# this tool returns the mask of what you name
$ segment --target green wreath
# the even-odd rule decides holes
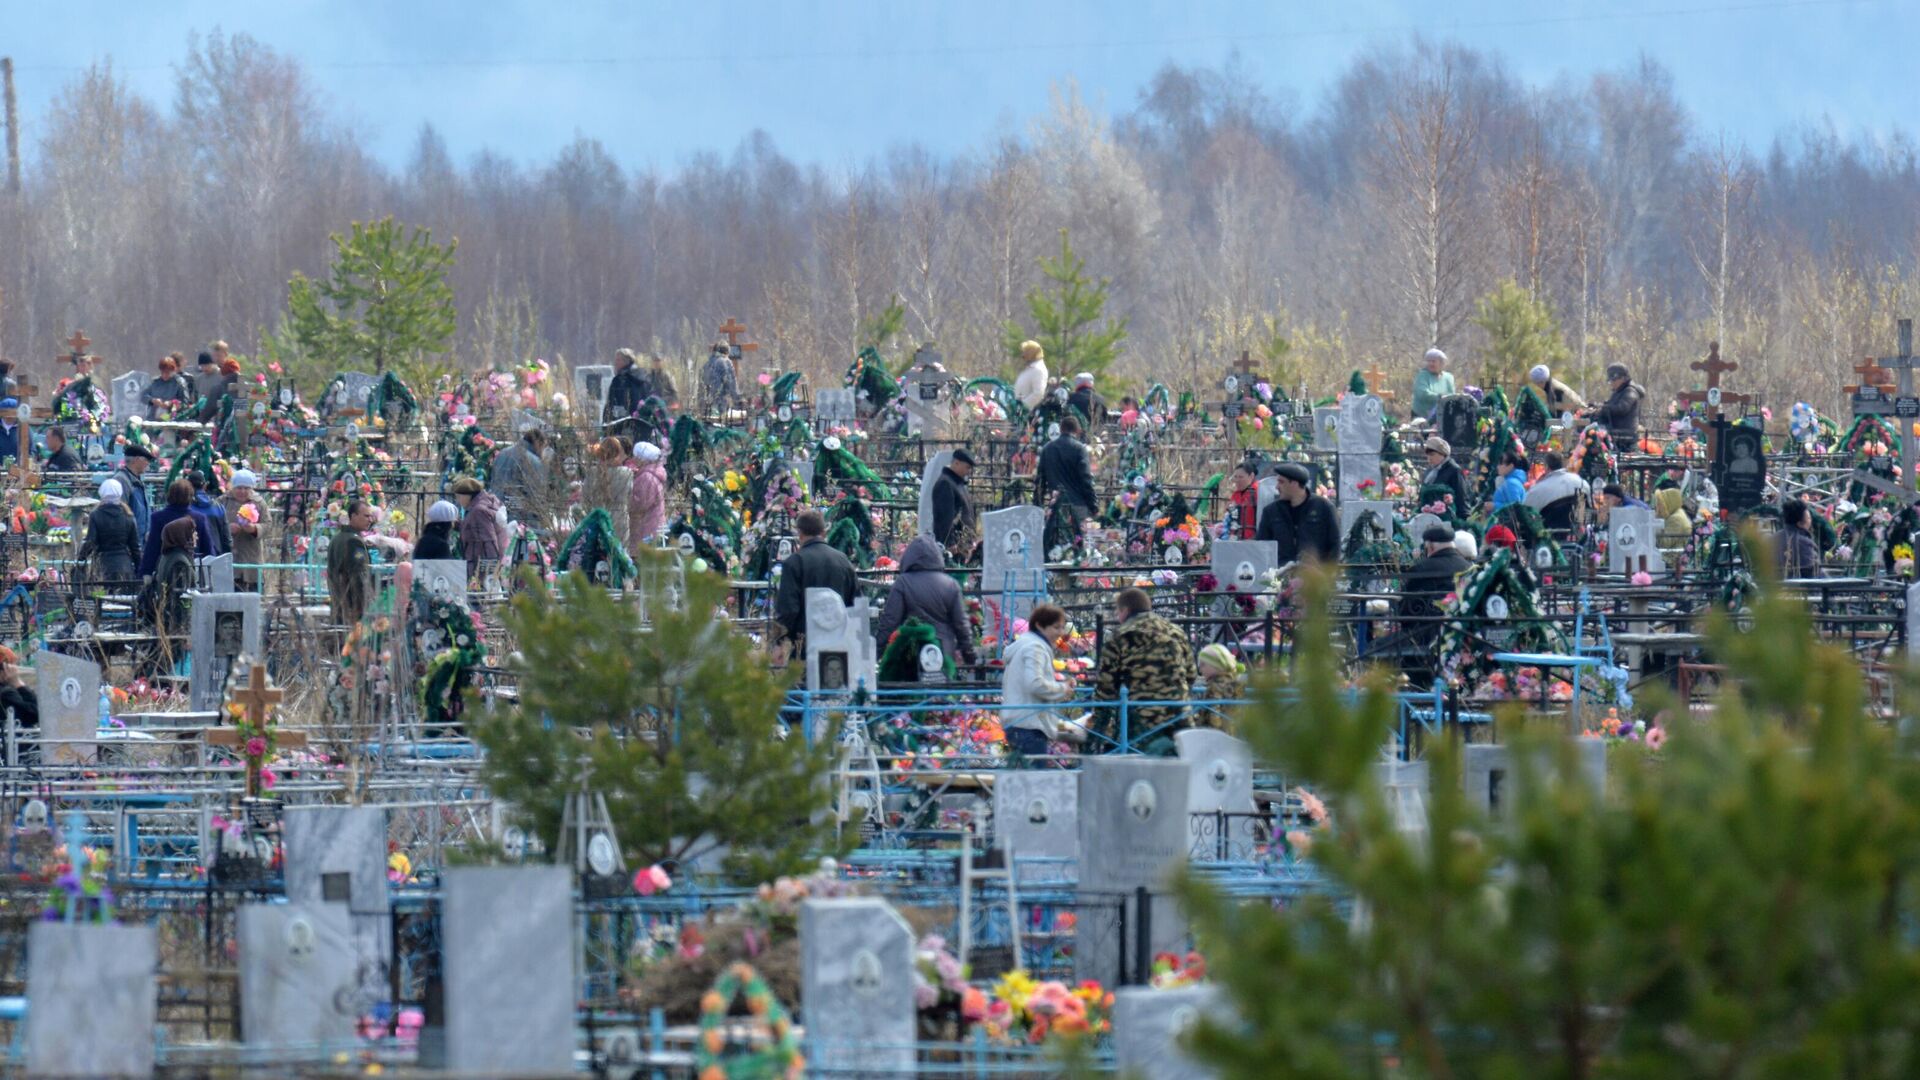
[[[699,1080],[801,1080],[805,1075],[805,1064],[796,1030],[783,1006],[772,994],[763,977],[750,965],[738,962],[729,967],[702,998],[698,1037],[694,1057],[695,1073]],[[729,1045],[725,1028],[730,1008],[737,998],[744,998],[748,1013],[764,1024],[770,1039],[769,1045],[738,1047]]]
[[[425,722],[440,726],[453,723],[458,715],[461,695],[467,686],[472,670],[486,657],[486,646],[471,614],[463,604],[431,595],[416,578],[411,595],[413,640],[418,641],[428,630],[437,629],[445,635],[446,645],[428,659],[425,673],[418,684]]]
[[[1457,687],[1497,669],[1498,665],[1476,648],[1465,619],[1479,616],[1486,601],[1497,592],[1508,603],[1507,623],[1515,629],[1512,639],[1502,651],[1559,652],[1566,648],[1565,636],[1550,622],[1541,618],[1534,580],[1523,564],[1515,562],[1511,551],[1500,549],[1458,583],[1453,600],[1446,605],[1439,648],[1440,666],[1450,685]]]
[[[919,656],[926,644],[939,645],[938,633],[933,626],[916,615],[906,619],[885,644],[877,669],[878,678],[884,682],[916,682],[920,675]],[[951,658],[942,648],[944,674],[949,679],[954,677],[957,669]]]
[[[220,492],[219,477],[214,467],[217,457],[210,438],[204,434],[196,436],[182,452],[175,457],[167,475],[166,486],[170,486],[174,480],[186,472],[199,472],[206,481],[206,488],[209,496],[217,496]]]
[[[383,418],[386,405],[393,404],[399,408],[403,424],[409,421],[418,413],[418,405],[414,393],[397,374],[390,370],[385,372],[370,392],[367,410],[368,417]]]
[[[596,507],[569,533],[556,559],[559,566],[570,567],[576,550],[582,554],[582,563],[590,577],[601,560],[605,560],[608,566],[608,585],[614,588],[623,588],[626,582],[637,576],[637,570],[629,554],[616,535],[611,517],[605,508]]]
[[[884,362],[874,347],[865,345],[859,352],[844,376],[845,385],[856,390],[856,396],[865,398],[876,412],[884,408],[900,391],[899,383],[887,370]]]

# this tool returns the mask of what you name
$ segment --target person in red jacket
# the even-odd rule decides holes
[[[1253,540],[1258,524],[1258,483],[1254,464],[1250,461],[1242,461],[1233,470],[1231,476],[1230,501],[1231,505],[1228,521],[1228,539],[1239,540]]]

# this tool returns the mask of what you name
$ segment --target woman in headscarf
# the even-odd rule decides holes
[[[159,556],[142,598],[142,608],[155,625],[157,633],[164,638],[180,634],[187,626],[188,614],[187,593],[195,587],[195,557],[204,525],[192,517],[181,516],[167,523],[157,532]]]
[[[665,511],[666,475],[661,460],[661,448],[651,442],[640,442],[633,448],[634,469],[628,508],[630,542],[635,546],[652,540],[664,527],[666,518]]]
[[[118,480],[110,479],[101,484],[99,490],[100,504],[89,513],[87,534],[77,557],[82,562],[89,562],[96,581],[125,583],[135,581],[140,549],[137,525],[124,502],[124,488]]]
[[[499,563],[507,555],[508,533],[504,506],[498,497],[473,477],[460,477],[451,488],[454,502],[464,509],[464,515],[459,528],[461,547],[468,565],[470,581],[484,581],[484,563]]]
[[[458,558],[454,535],[454,530],[459,517],[459,508],[452,502],[443,499],[435,502],[428,508],[425,525],[420,538],[413,550],[412,557],[417,560]]]

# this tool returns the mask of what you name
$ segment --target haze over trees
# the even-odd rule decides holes
[[[113,371],[222,336],[247,354],[284,319],[291,275],[325,273],[334,233],[389,216],[460,244],[450,278],[459,310],[453,356],[471,366],[540,355],[599,360],[627,345],[692,359],[728,315],[746,321],[772,361],[809,372],[817,386],[838,379],[870,321],[898,297],[906,316],[891,353],[935,339],[956,371],[982,375],[1002,368],[1004,327],[1021,319],[1065,228],[1090,277],[1110,282],[1105,314],[1128,329],[1108,376],[1117,382],[1211,383],[1232,355],[1283,356],[1287,377],[1325,393],[1357,365],[1409,369],[1434,341],[1476,382],[1493,350],[1475,311],[1509,279],[1560,329],[1574,379],[1593,389],[1606,362],[1627,362],[1661,401],[1695,382],[1686,367],[1716,337],[1743,368],[1733,380],[1780,410],[1798,397],[1832,409],[1853,361],[1892,349],[1892,319],[1919,310],[1920,162],[1910,136],[1847,141],[1823,125],[1784,127],[1769,146],[1745,146],[1698,126],[1655,62],[1526,84],[1495,54],[1417,38],[1364,55],[1317,101],[1272,94],[1241,68],[1165,68],[1109,119],[1064,85],[1020,128],[951,159],[914,145],[889,146],[849,171],[796,164],[764,131],[666,167],[616,161],[586,132],[548,163],[523,163],[486,152],[456,163],[430,124],[398,172],[369,157],[355,131],[326,112],[299,61],[238,34],[189,41],[172,102],[142,100],[104,63],[72,80],[37,126],[21,192],[0,200],[0,353],[44,366],[72,327],[84,326]]]

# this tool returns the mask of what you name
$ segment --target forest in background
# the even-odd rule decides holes
[[[1127,338],[1111,372],[1120,382],[1210,385],[1243,349],[1283,382],[1322,395],[1374,363],[1406,380],[1428,344],[1439,343],[1468,382],[1483,379],[1494,351],[1476,306],[1510,279],[1549,312],[1574,383],[1596,392],[1606,363],[1627,362],[1660,404],[1698,380],[1687,368],[1715,338],[1742,369],[1728,380],[1781,412],[1795,399],[1834,409],[1859,357],[1892,352],[1894,318],[1920,312],[1920,157],[1909,135],[1845,140],[1822,124],[1783,128],[1769,147],[1743,146],[1697,126],[1657,62],[1527,84],[1496,54],[1418,37],[1362,55],[1323,97],[1306,105],[1263,89],[1241,65],[1163,68],[1127,107],[1107,117],[1062,84],[1025,124],[959,157],[894,145],[851,170],[797,165],[762,131],[668,169],[628,167],[585,132],[547,164],[525,164],[486,151],[458,164],[429,124],[399,172],[371,158],[357,132],[329,114],[301,63],[242,34],[190,38],[170,103],[140,98],[104,63],[72,79],[43,118],[17,191],[0,190],[0,352],[45,373],[69,331],[82,326],[115,372],[223,338],[248,355],[285,320],[289,276],[324,274],[334,233],[387,214],[459,243],[450,278],[461,315],[450,363],[483,368],[539,356],[594,363],[625,345],[692,362],[728,316],[747,322],[761,362],[806,371],[815,385],[836,385],[868,325],[898,297],[906,316],[890,355],[931,340],[965,376],[1009,369],[1005,338],[1065,228],[1091,274],[1111,280],[1107,314],[1126,320]]]

